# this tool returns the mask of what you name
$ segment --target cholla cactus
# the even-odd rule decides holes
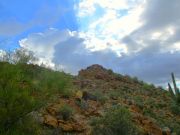
[[[173,84],[174,88],[174,92],[170,84],[169,82],[168,85],[169,91],[172,97],[176,102],[177,100],[177,103],[180,103],[180,93],[179,89],[176,84],[175,77],[173,73],[171,73]]]

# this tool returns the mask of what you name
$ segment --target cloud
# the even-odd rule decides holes
[[[169,52],[164,52],[160,53],[158,48],[155,46],[149,46],[149,48],[145,48],[138,53],[130,54],[132,55],[126,54],[121,55],[123,56],[118,56],[115,51],[110,48],[107,48],[93,51],[88,48],[85,43],[85,39],[80,36],[78,32],[71,32],[68,30],[62,31],[55,29],[50,29],[44,32],[29,35],[27,38],[20,41],[20,45],[36,53],[36,55],[49,61],[49,62],[58,64],[66,71],[76,75],[79,70],[88,66],[92,64],[100,64],[106,67],[106,68],[110,68],[117,72],[124,74],[129,74],[133,76],[137,76],[145,81],[152,82],[157,84],[161,84],[168,81],[169,74],[172,72],[176,73],[177,77],[180,77],[180,71],[179,73],[180,64],[177,63],[180,57],[180,52],[177,51],[173,53]]]
[[[90,0],[86,1],[82,0],[79,4],[79,9],[78,7],[77,14],[78,16],[80,21],[80,25],[82,25],[82,27],[80,27],[80,31],[86,35],[85,39],[87,39],[92,42],[88,43],[90,42],[87,43],[96,50],[97,48],[102,49],[104,49],[106,47],[117,48],[117,52],[115,53],[126,53],[127,51],[126,47],[124,45],[121,41],[121,40],[124,36],[128,35],[135,30],[139,28],[142,24],[140,18],[141,15],[144,9],[144,4],[143,0],[136,0],[136,2],[132,0],[121,0],[123,1],[116,0],[112,2],[112,1],[108,0],[98,1]],[[89,8],[84,8],[88,5],[90,5],[94,8],[87,9]],[[101,48],[97,45],[97,44],[101,44]],[[86,12],[86,10],[89,11],[90,15]],[[83,14],[83,16],[82,16],[78,14]]]
[[[144,11],[140,17],[143,21],[143,25],[126,36],[120,40],[125,44],[126,44],[129,55],[123,59],[123,64],[130,64],[132,68],[131,67],[131,71],[128,67],[126,70],[133,74],[134,74],[145,80],[160,84],[166,82],[171,72],[175,72],[180,79],[180,74],[179,70],[180,64],[176,62],[179,61],[180,55],[179,43],[180,37],[179,29],[180,19],[178,12],[180,9],[180,1],[176,0],[171,2],[167,0],[154,0],[152,1],[146,1]]]
[[[145,20],[145,26],[143,26],[147,29],[156,30],[158,30],[165,27],[172,26],[176,25],[180,23],[180,14],[178,14],[180,11],[180,1],[178,0],[168,1],[170,0],[155,0],[149,1],[147,0],[146,3],[146,9],[142,16],[142,19]]]
[[[157,84],[161,84],[161,85],[168,82],[170,79],[170,73],[173,72],[175,73],[178,78],[180,78],[180,71],[179,73],[180,64],[176,61],[179,61],[180,56],[180,52],[170,53],[171,52],[155,53],[151,52],[154,50],[149,49],[147,53],[147,50],[144,50],[140,53],[127,56],[125,56],[120,60],[119,64],[121,68],[121,72],[124,73],[129,74],[133,76],[137,76],[141,79],[146,80],[144,81],[151,82]]]
[[[81,1],[77,10],[78,19],[81,20],[79,25],[82,25],[78,31],[51,29],[40,33],[31,34],[26,38],[20,41],[21,45],[33,51],[36,47],[36,54],[40,57],[47,59],[53,63],[61,65],[65,71],[75,74],[82,68],[96,63],[112,69],[117,72],[123,74],[128,74],[139,77],[140,79],[157,84],[165,84],[170,80],[169,76],[173,71],[180,80],[180,63],[177,62],[180,60],[180,25],[178,12],[180,8],[180,2],[177,0],[172,1],[164,0],[154,0],[150,1],[138,0],[126,0],[124,5],[118,1],[109,3],[109,0],[100,1],[88,0],[86,1]],[[90,9],[85,10],[88,1]],[[101,10],[100,9],[104,11],[97,15],[97,10]]]
[[[34,52],[36,55],[38,57],[42,59],[41,61],[45,61],[51,63],[53,56],[55,50],[54,49],[55,45],[58,44],[58,43],[68,39],[71,34],[71,32],[67,30],[61,31],[58,30],[53,28],[50,28],[43,32],[39,33],[35,33],[31,34],[26,38],[23,39],[19,41],[20,46],[25,48],[29,50]]]
[[[63,31],[56,29],[51,28],[41,33],[37,33],[31,34],[26,38],[19,41],[21,47],[23,47],[34,52],[37,57],[40,57],[40,59],[46,61],[46,62],[55,63],[61,66],[64,70],[73,74],[77,74],[77,73],[82,67],[86,67],[92,64],[97,63],[98,63],[110,68],[113,61],[118,58],[117,54],[111,49],[107,48],[103,50],[98,50],[92,51],[86,46],[85,41],[86,39],[82,38],[80,34],[78,32],[66,30]]]
[[[0,22],[0,36],[13,36],[18,34],[27,29],[29,26],[25,24],[21,23],[16,20],[13,19],[11,20]]]

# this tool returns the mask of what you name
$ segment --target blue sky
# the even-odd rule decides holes
[[[175,0],[171,1],[167,0],[52,0],[0,0],[0,53],[4,50],[11,51],[17,48],[22,47],[34,52],[36,56],[40,59],[40,63],[42,62],[51,67],[58,66],[57,65],[65,71],[73,74],[77,74],[79,70],[93,64],[100,64],[107,68],[111,68],[116,72],[123,74],[128,74],[132,76],[136,76],[148,82],[154,83],[158,85],[165,84],[170,80],[170,73],[174,72],[180,81],[180,63],[176,62],[180,60],[180,0]]]
[[[61,30],[62,29],[77,30],[78,28],[77,19],[75,15],[74,8],[74,4],[73,0],[62,0],[64,1],[56,0],[37,0],[39,1],[31,0],[25,0],[27,1],[21,0],[1,0],[0,3],[0,25],[7,27],[8,28],[4,28],[6,32],[0,32],[0,49],[10,50],[15,48],[19,46],[19,45],[18,41],[24,37],[26,37],[29,33],[33,33],[41,31],[50,27],[54,27]],[[19,29],[14,28],[14,32],[12,32],[10,28],[14,26],[15,27],[19,27]]]

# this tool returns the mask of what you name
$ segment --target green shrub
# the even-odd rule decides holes
[[[19,64],[15,65],[3,62],[0,62],[0,134],[5,135],[21,135],[36,134],[32,132],[24,127],[23,126],[30,124],[27,120],[25,124],[24,122],[26,115],[31,112],[39,108],[44,105],[51,100],[56,98],[60,94],[69,95],[73,92],[69,91],[69,90],[72,85],[71,76],[66,74],[62,72],[57,72],[47,69],[43,68],[33,65]],[[32,131],[36,130],[34,126],[30,126]],[[22,123],[22,129],[16,125],[21,124]],[[63,109],[67,112],[72,112],[65,109]],[[64,116],[66,120],[66,114]],[[69,115],[72,113],[67,113]],[[19,121],[22,121],[20,124]]]
[[[14,126],[14,127],[8,130],[5,135],[41,135],[43,130],[42,129],[41,125],[36,122],[32,117],[28,116],[27,116],[25,117],[23,118],[25,119],[20,119]]]
[[[152,88],[152,86],[146,83],[143,84],[143,89],[146,90],[151,90]]]
[[[59,112],[63,119],[64,120],[69,120],[72,115],[74,111],[72,107],[66,104],[65,104],[60,108]]]
[[[144,105],[143,102],[144,102],[142,97],[138,96],[137,95],[134,99],[137,106],[141,109],[143,109]]]
[[[176,102],[172,102],[170,107],[172,112],[177,115],[180,115],[180,105]]]
[[[19,78],[21,75],[19,71],[16,67],[10,67],[12,66],[6,67],[5,65],[6,69],[7,70],[3,70],[3,72],[0,72],[0,132],[4,132],[10,129],[21,119],[28,113],[32,111],[33,109],[37,107],[36,101],[30,95],[29,91],[19,86]]]
[[[103,104],[107,101],[107,97],[100,91],[96,91],[92,94],[95,96],[96,96],[98,101],[102,104]]]
[[[88,103],[84,100],[76,100],[75,102],[77,106],[79,106],[81,109],[86,110],[89,108]]]
[[[107,112],[104,117],[100,118],[96,118],[92,119],[91,124],[91,125],[93,128],[92,134],[95,135],[132,135],[130,134],[136,135],[137,130],[136,129],[131,120],[131,116],[128,110],[122,107],[118,106],[114,107]]]
[[[123,91],[119,90],[115,91],[111,91],[108,95],[111,99],[117,99],[123,95]]]

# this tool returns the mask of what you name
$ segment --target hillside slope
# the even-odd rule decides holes
[[[160,88],[158,88],[138,80],[137,78],[132,78],[118,74],[106,69],[99,65],[93,65],[80,71],[79,72],[78,76],[72,76],[61,72],[57,72],[33,65],[13,65],[6,63],[0,63],[0,95],[1,99],[0,120],[5,122],[0,124],[1,131],[0,132],[3,135],[26,135],[30,134],[45,135],[67,134],[88,135],[96,134],[101,135],[108,135],[112,134],[116,135],[130,135],[134,134],[141,135],[159,135],[180,134],[180,121],[179,106],[175,104],[168,92]],[[30,117],[31,121],[26,119]],[[5,116],[5,111],[8,112]]]

